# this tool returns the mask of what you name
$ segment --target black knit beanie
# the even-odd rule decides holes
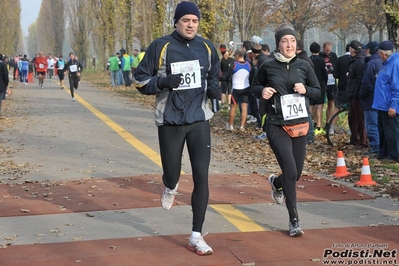
[[[294,30],[290,28],[286,28],[282,29],[276,32],[275,35],[276,46],[278,49],[279,43],[281,39],[284,35],[293,35],[297,40],[297,35],[295,31],[296,30]]]
[[[192,2],[184,1],[182,2],[180,2],[176,7],[174,17],[174,24],[176,24],[178,22],[180,18],[188,14],[196,15],[198,18],[199,20],[200,18],[200,12],[196,4]]]

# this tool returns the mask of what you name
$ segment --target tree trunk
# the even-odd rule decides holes
[[[399,47],[399,25],[395,23],[395,21],[390,14],[386,13],[387,26],[388,32],[388,39],[392,42],[394,43],[396,49],[398,49]],[[385,0],[385,4],[389,5],[392,7],[398,4],[398,0]]]

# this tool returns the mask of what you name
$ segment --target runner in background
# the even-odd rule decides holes
[[[59,80],[60,82],[61,89],[63,88],[64,74],[65,60],[64,60],[62,55],[60,55],[57,61],[56,66],[57,71]]]
[[[39,85],[42,89],[43,87],[44,79],[46,74],[47,68],[47,59],[43,54],[42,52],[39,52],[39,56],[36,58],[35,62],[35,66],[36,68],[39,81]]]
[[[70,88],[70,92],[72,97],[72,101],[75,101],[74,92],[74,90],[78,88],[80,75],[82,70],[83,70],[83,67],[79,61],[75,59],[75,55],[72,51],[69,55],[69,59],[70,59],[65,65],[63,71],[68,71],[69,82]]]

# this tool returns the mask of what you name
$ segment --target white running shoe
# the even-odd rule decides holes
[[[168,188],[165,188],[162,194],[161,198],[161,202],[163,209],[168,210],[173,206],[174,200],[177,193],[178,183],[175,188],[172,190]]]
[[[334,125],[330,125],[329,131],[329,135],[334,135],[335,131],[334,133],[335,129],[335,126]]]
[[[230,124],[226,123],[226,129],[229,130],[234,130],[234,129],[233,125],[228,125]]]
[[[252,116],[246,121],[247,124],[248,122],[248,124],[257,122],[257,121],[256,117]]]
[[[277,204],[281,204],[284,203],[285,197],[282,188],[278,189],[274,186],[274,181],[276,177],[274,174],[273,174],[268,177],[268,181],[272,189],[271,195],[274,200]]]
[[[188,249],[194,252],[199,255],[209,255],[213,254],[213,251],[211,247],[204,241],[203,237],[206,236],[207,233],[204,234],[199,236],[200,237],[194,238],[190,237],[188,245]]]
[[[72,101],[75,102],[75,98],[73,97],[72,96]]]
[[[301,223],[298,219],[294,219],[294,220],[289,222],[289,233],[291,237],[300,236],[304,234],[303,230],[301,228]]]

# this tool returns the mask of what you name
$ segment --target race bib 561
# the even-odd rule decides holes
[[[182,74],[182,78],[179,87],[174,89],[180,90],[185,89],[189,89],[200,88],[201,86],[201,74],[199,60],[193,60],[191,61],[185,61],[181,62],[171,63],[171,73],[174,74]]]

